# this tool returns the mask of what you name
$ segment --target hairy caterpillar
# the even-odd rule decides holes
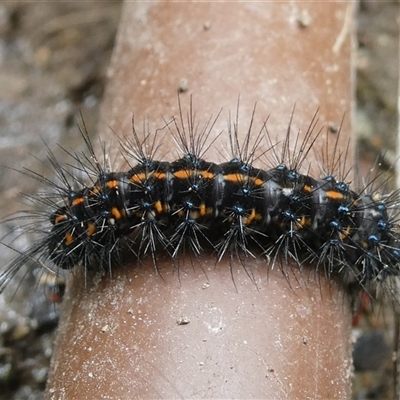
[[[231,159],[220,164],[206,160],[207,149],[216,144],[224,132],[219,133],[211,140],[219,114],[199,128],[191,107],[186,119],[180,107],[180,115],[153,134],[146,132],[141,140],[133,124],[133,137],[123,144],[123,156],[129,167],[124,171],[117,172],[108,167],[105,144],[103,148],[102,160],[97,157],[86,129],[81,130],[87,151],[82,153],[64,152],[73,160],[74,168],[63,166],[48,147],[48,158],[58,178],[57,183],[29,170],[23,172],[50,188],[50,192],[36,197],[34,201],[42,205],[43,213],[23,215],[22,219],[29,218],[22,231],[39,233],[41,238],[15,258],[0,277],[1,291],[24,264],[31,261],[68,270],[80,265],[88,269],[94,264],[110,270],[126,250],[139,260],[150,254],[157,269],[157,251],[165,251],[178,263],[180,254],[189,252],[197,258],[206,247],[214,252],[218,261],[226,255],[239,258],[244,265],[247,257],[265,257],[266,269],[292,257],[300,268],[306,260],[317,269],[323,268],[329,276],[341,276],[345,282],[354,281],[363,287],[391,276],[398,276],[400,249],[397,215],[398,192],[383,196],[368,186],[360,192],[351,189],[342,177],[334,177],[334,171],[342,155],[335,154],[326,174],[321,177],[313,177],[301,171],[316,138],[321,132],[315,132],[316,116],[311,121],[303,141],[290,151],[291,120],[283,143],[274,143],[265,123],[259,127],[253,127],[254,111],[243,144],[239,141],[238,120],[229,119],[227,135],[230,141]],[[180,149],[180,158],[173,161],[159,161],[156,157],[158,135],[161,131],[171,134]],[[261,141],[267,141],[269,150],[256,156],[257,149]]]

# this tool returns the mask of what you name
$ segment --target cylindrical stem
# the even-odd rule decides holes
[[[166,398],[350,398],[350,315],[345,295],[337,284],[312,266],[303,265],[301,271],[295,262],[272,269],[266,258],[247,258],[243,265],[226,257],[216,264],[214,256],[206,253],[198,258],[182,257],[177,265],[162,255],[156,264],[162,276],[156,273],[150,256],[138,264],[135,258],[130,265],[85,287],[83,273],[74,273],[67,290],[47,392],[47,398]],[[157,1],[125,4],[110,73],[110,80],[103,104],[100,131],[104,136],[115,130],[120,136],[129,134],[132,112],[137,122],[147,118],[154,129],[162,125],[162,114],[166,120],[179,115],[176,92],[180,88],[188,91],[180,95],[183,108],[187,109],[191,94],[199,126],[224,107],[223,116],[217,122],[214,135],[225,128],[228,109],[235,113],[240,94],[239,141],[245,137],[255,102],[254,133],[258,132],[269,114],[268,130],[277,141],[283,142],[294,105],[292,151],[298,134],[300,143],[315,112],[319,107],[319,126],[339,126],[344,112],[348,113],[343,126],[338,149],[346,152],[352,97],[351,64],[352,2],[179,2]],[[320,171],[315,159],[321,163],[328,133],[324,130],[307,156],[306,166],[310,161],[315,174]],[[206,154],[208,161],[221,161],[226,138],[223,134]],[[160,152],[171,160],[178,152],[172,138],[165,136]],[[263,144],[260,153],[269,147]]]

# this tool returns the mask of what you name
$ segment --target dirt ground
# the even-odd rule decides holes
[[[20,170],[26,168],[46,176],[45,159],[48,145],[57,157],[63,158],[62,151],[57,145],[77,149],[83,144],[75,124],[81,110],[89,132],[94,132],[106,79],[106,72],[112,50],[121,8],[120,1],[99,3],[87,2],[29,2],[15,1],[0,4],[0,165]],[[396,160],[397,132],[398,29],[400,19],[398,2],[361,1],[358,17],[357,87],[357,107],[354,129],[359,141],[360,157],[368,164],[381,154],[384,166],[392,166]],[[31,268],[25,280],[14,279],[0,298],[0,399],[37,400],[42,399],[48,371],[59,313],[59,306],[49,300],[52,288],[35,278],[35,270]],[[366,324],[370,330],[364,345],[380,349],[382,354],[375,372],[368,370],[359,375],[354,386],[354,399],[390,398],[388,349],[390,328],[370,319]],[[0,193],[0,219],[21,210],[26,202],[20,193],[37,194],[40,184],[27,176],[1,166]],[[27,245],[19,235],[17,219],[0,223],[0,238],[6,237],[13,248],[20,249]],[[0,251],[0,272],[4,269],[10,259],[15,256],[15,252],[3,246]],[[362,358],[368,351],[368,347],[362,347],[360,365],[373,365]]]

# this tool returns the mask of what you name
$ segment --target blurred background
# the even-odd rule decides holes
[[[0,219],[26,207],[20,193],[34,194],[41,190],[39,183],[4,166],[17,169],[27,168],[51,178],[45,162],[47,150],[43,143],[47,144],[60,161],[66,155],[57,145],[76,150],[83,149],[83,143],[76,125],[82,111],[89,134],[95,134],[98,114],[106,80],[106,73],[112,51],[122,5],[121,1],[105,2],[13,2],[0,4],[0,166]],[[397,161],[397,101],[400,9],[399,2],[394,0],[385,2],[361,1],[357,18],[357,47],[355,58],[357,77],[357,102],[353,130],[358,142],[359,157],[363,165],[372,165],[378,156],[384,168],[390,168]],[[42,400],[60,308],[52,291],[50,279],[39,280],[32,274],[23,279],[14,279],[0,299],[0,400]],[[354,382],[354,399],[393,398],[393,371],[391,367],[394,323],[387,313],[374,313],[368,310],[356,323],[354,337],[359,338],[354,353],[356,372]],[[16,220],[0,223],[0,237],[7,235],[17,238]],[[16,253],[2,246],[0,250],[0,273]],[[25,244],[21,238],[12,244],[17,248],[23,248]]]

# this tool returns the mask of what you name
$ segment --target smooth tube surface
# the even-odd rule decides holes
[[[83,273],[77,272],[71,277],[64,302],[61,322],[47,392],[48,399],[217,398],[321,399],[350,398],[350,314],[346,296],[335,282],[329,282],[324,273],[304,266],[301,273],[295,263],[271,269],[266,258],[247,259],[244,266],[226,257],[216,264],[214,255],[205,253],[198,259],[184,256],[177,265],[162,255],[157,263],[161,276],[157,274],[150,256],[139,264],[133,259],[132,265],[95,280],[85,287]],[[163,121],[179,115],[177,89],[183,91],[180,97],[185,116],[192,96],[196,118],[200,126],[223,109],[211,136],[227,129],[228,111],[234,116],[240,94],[239,139],[246,134],[255,102],[257,106],[253,124],[256,135],[268,116],[268,130],[275,141],[282,143],[295,104],[291,145],[293,151],[298,132],[300,144],[315,112],[319,108],[317,130],[326,126],[303,162],[318,174],[329,135],[334,135],[346,111],[338,150],[345,151],[350,130],[350,115],[352,98],[351,49],[353,3],[347,2],[205,2],[201,3],[160,1],[125,4],[102,111],[100,130],[103,138],[113,132],[129,136],[133,111],[139,133],[146,117],[153,131],[163,125]],[[223,133],[205,155],[206,160],[220,162],[229,158],[228,136]],[[175,143],[167,133],[161,137],[160,157],[172,160],[180,154]],[[119,155],[116,138],[112,151],[111,160]],[[264,141],[258,150],[261,154],[269,148]]]

